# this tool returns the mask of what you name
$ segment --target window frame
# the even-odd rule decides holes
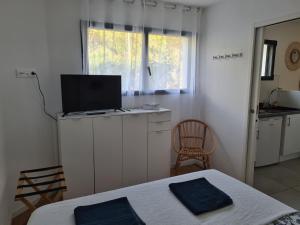
[[[162,33],[160,29],[158,29],[147,27],[138,27],[138,31],[134,31],[143,34],[142,59],[142,83],[141,90],[134,91],[134,96],[145,95],[167,95],[175,93],[175,92],[181,94],[186,94],[190,92],[189,88],[191,85],[191,78],[192,74],[189,70],[186,76],[188,81],[187,88],[181,89],[173,89],[153,90],[149,93],[147,88],[149,87],[148,82],[148,76],[151,76],[151,69],[149,65],[149,35],[154,34],[167,35],[171,35],[183,37],[189,37],[188,46],[188,50],[189,52],[187,61],[191,62],[192,46],[192,39],[194,34],[192,32],[184,31],[179,31],[164,29]],[[133,32],[133,27],[134,26],[128,25],[123,25],[125,26],[109,23],[103,23],[93,22],[81,21],[81,33],[83,32],[88,33],[88,29],[97,29],[129,32]],[[82,45],[82,67],[84,71],[84,54],[83,43]],[[86,42],[85,45],[88,46],[88,38],[84,40],[81,34],[82,43],[84,41]],[[125,91],[124,95],[127,96],[127,91]],[[124,29],[120,29],[120,27],[124,27]],[[87,69],[90,65],[86,65]],[[195,35],[198,36],[197,32]],[[191,68],[188,69],[191,70]]]
[[[275,68],[276,52],[278,42],[275,40],[265,40],[264,42],[264,46],[267,45],[266,62],[265,68],[264,71],[265,76],[262,76],[262,74],[260,74],[262,82],[263,81],[273,81],[275,77],[274,70]],[[261,70],[262,71],[263,67]]]
[[[151,35],[151,31],[153,34],[163,35],[167,35],[172,36],[189,37],[188,43],[188,47],[189,55],[188,53],[189,58],[186,60],[190,61],[191,59],[190,57],[192,49],[192,32],[182,31],[180,32],[172,30],[166,29],[164,29],[162,34],[161,34],[161,30],[152,28],[145,27],[147,28],[144,28],[145,52],[145,56],[144,60],[146,63],[146,70],[151,69],[149,65],[149,35]],[[178,90],[179,90],[179,94],[185,94],[189,93],[189,90],[191,78],[191,72],[189,71],[187,75],[187,81],[188,79],[187,88],[183,89],[166,89],[158,90],[160,89],[154,90],[153,95],[164,95],[173,94],[174,92],[178,93]],[[147,75],[149,76],[149,72],[147,71],[143,71],[144,73],[143,81],[146,83],[142,84],[147,86],[148,88]],[[181,35],[178,35],[179,32]],[[144,89],[142,92],[144,93]],[[157,33],[154,32],[156,31]],[[191,69],[190,67],[189,70]]]

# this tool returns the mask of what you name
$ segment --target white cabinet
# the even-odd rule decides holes
[[[94,186],[93,143],[93,138],[92,119],[88,118],[73,119],[65,120],[59,123],[60,156],[60,160],[64,167],[64,169],[68,190],[65,194],[66,198],[76,197],[88,195],[94,193]]]
[[[264,118],[259,120],[259,126],[257,138],[257,146],[256,159],[255,166],[257,167],[269,165],[280,162],[279,161],[280,153],[281,137],[282,121],[282,117],[272,117],[268,118]]]
[[[149,133],[148,152],[148,180],[151,181],[166,178],[170,176],[170,167],[169,165],[171,164],[170,159],[170,147],[171,131],[169,130],[163,130],[161,131],[154,131]]]
[[[94,138],[94,150],[95,172],[95,193],[116,189],[122,186],[122,154],[123,156],[122,147],[122,117],[118,116],[104,116],[93,119]]]
[[[72,198],[115,189],[167,177],[169,176],[170,166],[171,124],[170,126],[171,114],[170,110],[160,110],[155,112],[142,110],[132,110],[134,111],[123,113],[112,113],[103,115],[58,117],[59,129],[59,141],[61,157],[61,162],[64,167],[68,189],[66,194],[66,198]]]
[[[141,114],[135,114],[133,115],[128,115],[123,117],[123,155],[123,185],[128,186],[140,183],[147,182],[147,115]]]
[[[148,120],[149,124],[148,129],[149,133],[148,138],[148,180],[151,181],[160,179],[165,178],[170,176],[170,167],[171,161],[170,163],[171,157],[170,152],[171,144],[170,139],[171,141],[171,127],[170,120],[171,116],[170,112],[166,112],[158,114],[156,113],[150,114]]]
[[[299,138],[300,130],[300,114],[296,114],[294,115],[290,115],[286,116],[284,124],[284,133],[283,138],[282,153],[284,156],[300,152],[300,136]]]

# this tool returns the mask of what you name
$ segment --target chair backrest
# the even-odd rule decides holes
[[[173,143],[173,147],[175,151],[182,149],[198,150],[204,152],[209,152],[214,151],[215,145],[215,140],[214,135],[212,131],[207,124],[201,121],[192,119],[190,119],[181,122],[177,124],[175,128],[174,127],[172,135]]]

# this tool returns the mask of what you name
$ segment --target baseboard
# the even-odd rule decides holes
[[[195,164],[199,163],[197,162],[199,161],[195,160],[191,159],[193,160],[188,160],[181,163],[181,166],[187,166]],[[177,162],[172,162],[171,164],[171,168],[174,168],[176,163]]]
[[[300,158],[300,153],[297,153],[293,154],[284,156],[280,156],[280,162],[282,162],[293,159]]]
[[[18,207],[16,207],[12,213],[12,218],[14,218],[27,211],[28,209],[25,205],[24,206]],[[39,199],[35,199],[37,200],[31,200],[33,204],[37,204],[39,201]]]
[[[21,207],[13,211],[12,216],[12,218],[14,218],[27,211],[28,208],[25,206],[23,207]]]

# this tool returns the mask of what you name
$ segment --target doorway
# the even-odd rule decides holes
[[[250,106],[246,179],[248,184],[290,206],[300,210],[300,139],[299,135],[300,127],[300,19],[292,19],[262,26],[256,28],[255,37],[255,45],[253,61],[252,82]]]

